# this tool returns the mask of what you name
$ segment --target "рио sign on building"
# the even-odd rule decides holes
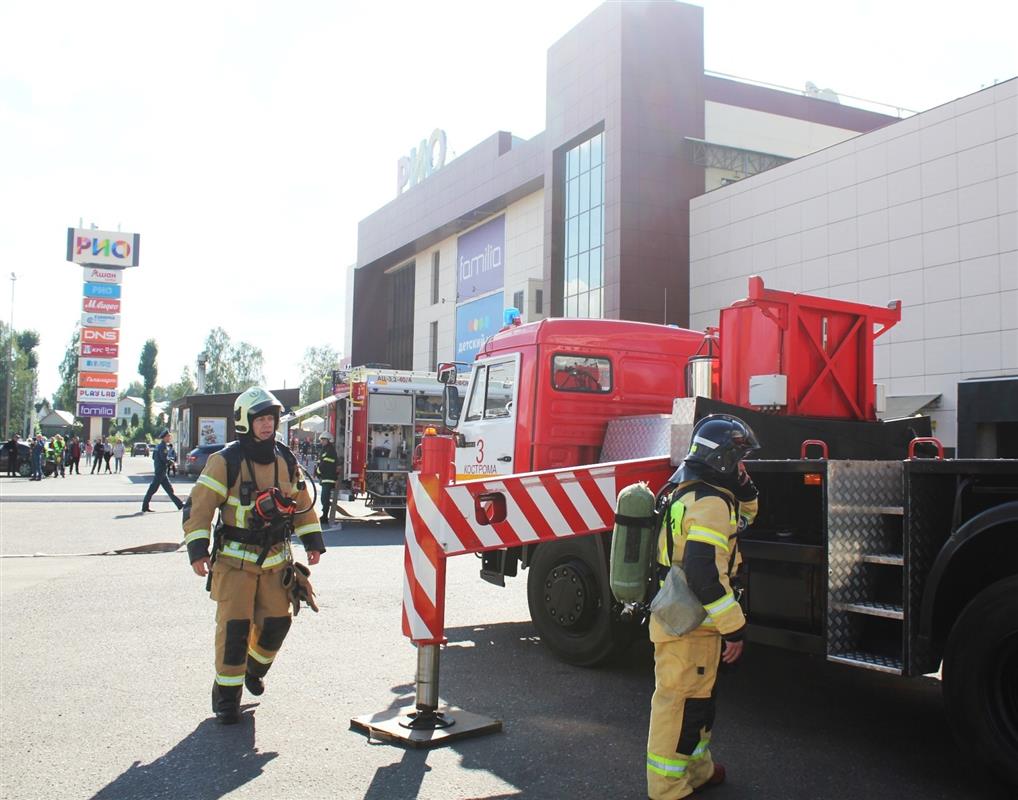
[[[79,264],[94,266],[111,266],[121,268],[134,267],[138,265],[138,259],[140,238],[139,234],[101,231],[97,230],[67,228],[67,260]]]
[[[410,154],[399,159],[397,165],[397,197],[408,188],[416,185],[444,166],[447,152],[447,142],[445,130],[435,129],[427,140],[422,139],[418,147],[411,149]]]

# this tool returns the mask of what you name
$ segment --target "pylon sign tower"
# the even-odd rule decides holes
[[[67,234],[67,260],[83,267],[84,277],[80,334],[76,416],[94,420],[89,433],[90,438],[98,435],[98,424],[102,419],[116,417],[118,393],[119,346],[123,277],[125,268],[138,266],[140,234],[69,228]]]

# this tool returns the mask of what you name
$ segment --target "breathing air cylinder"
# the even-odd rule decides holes
[[[610,561],[610,586],[613,594],[620,603],[641,602],[645,599],[654,569],[654,549],[656,536],[655,495],[644,481],[626,486],[618,495]]]

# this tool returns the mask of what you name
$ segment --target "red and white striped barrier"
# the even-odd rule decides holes
[[[411,473],[408,477],[408,510],[405,531],[403,633],[419,645],[444,643],[444,625],[446,561],[449,556],[485,551],[606,531],[614,526],[614,507],[619,490],[640,479],[661,486],[673,470],[667,458],[653,458],[539,472],[446,485],[440,475]]]

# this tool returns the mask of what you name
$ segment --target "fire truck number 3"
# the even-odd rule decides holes
[[[484,442],[482,438],[478,438],[476,445],[477,454],[475,459],[476,463],[481,464],[484,459]]]

